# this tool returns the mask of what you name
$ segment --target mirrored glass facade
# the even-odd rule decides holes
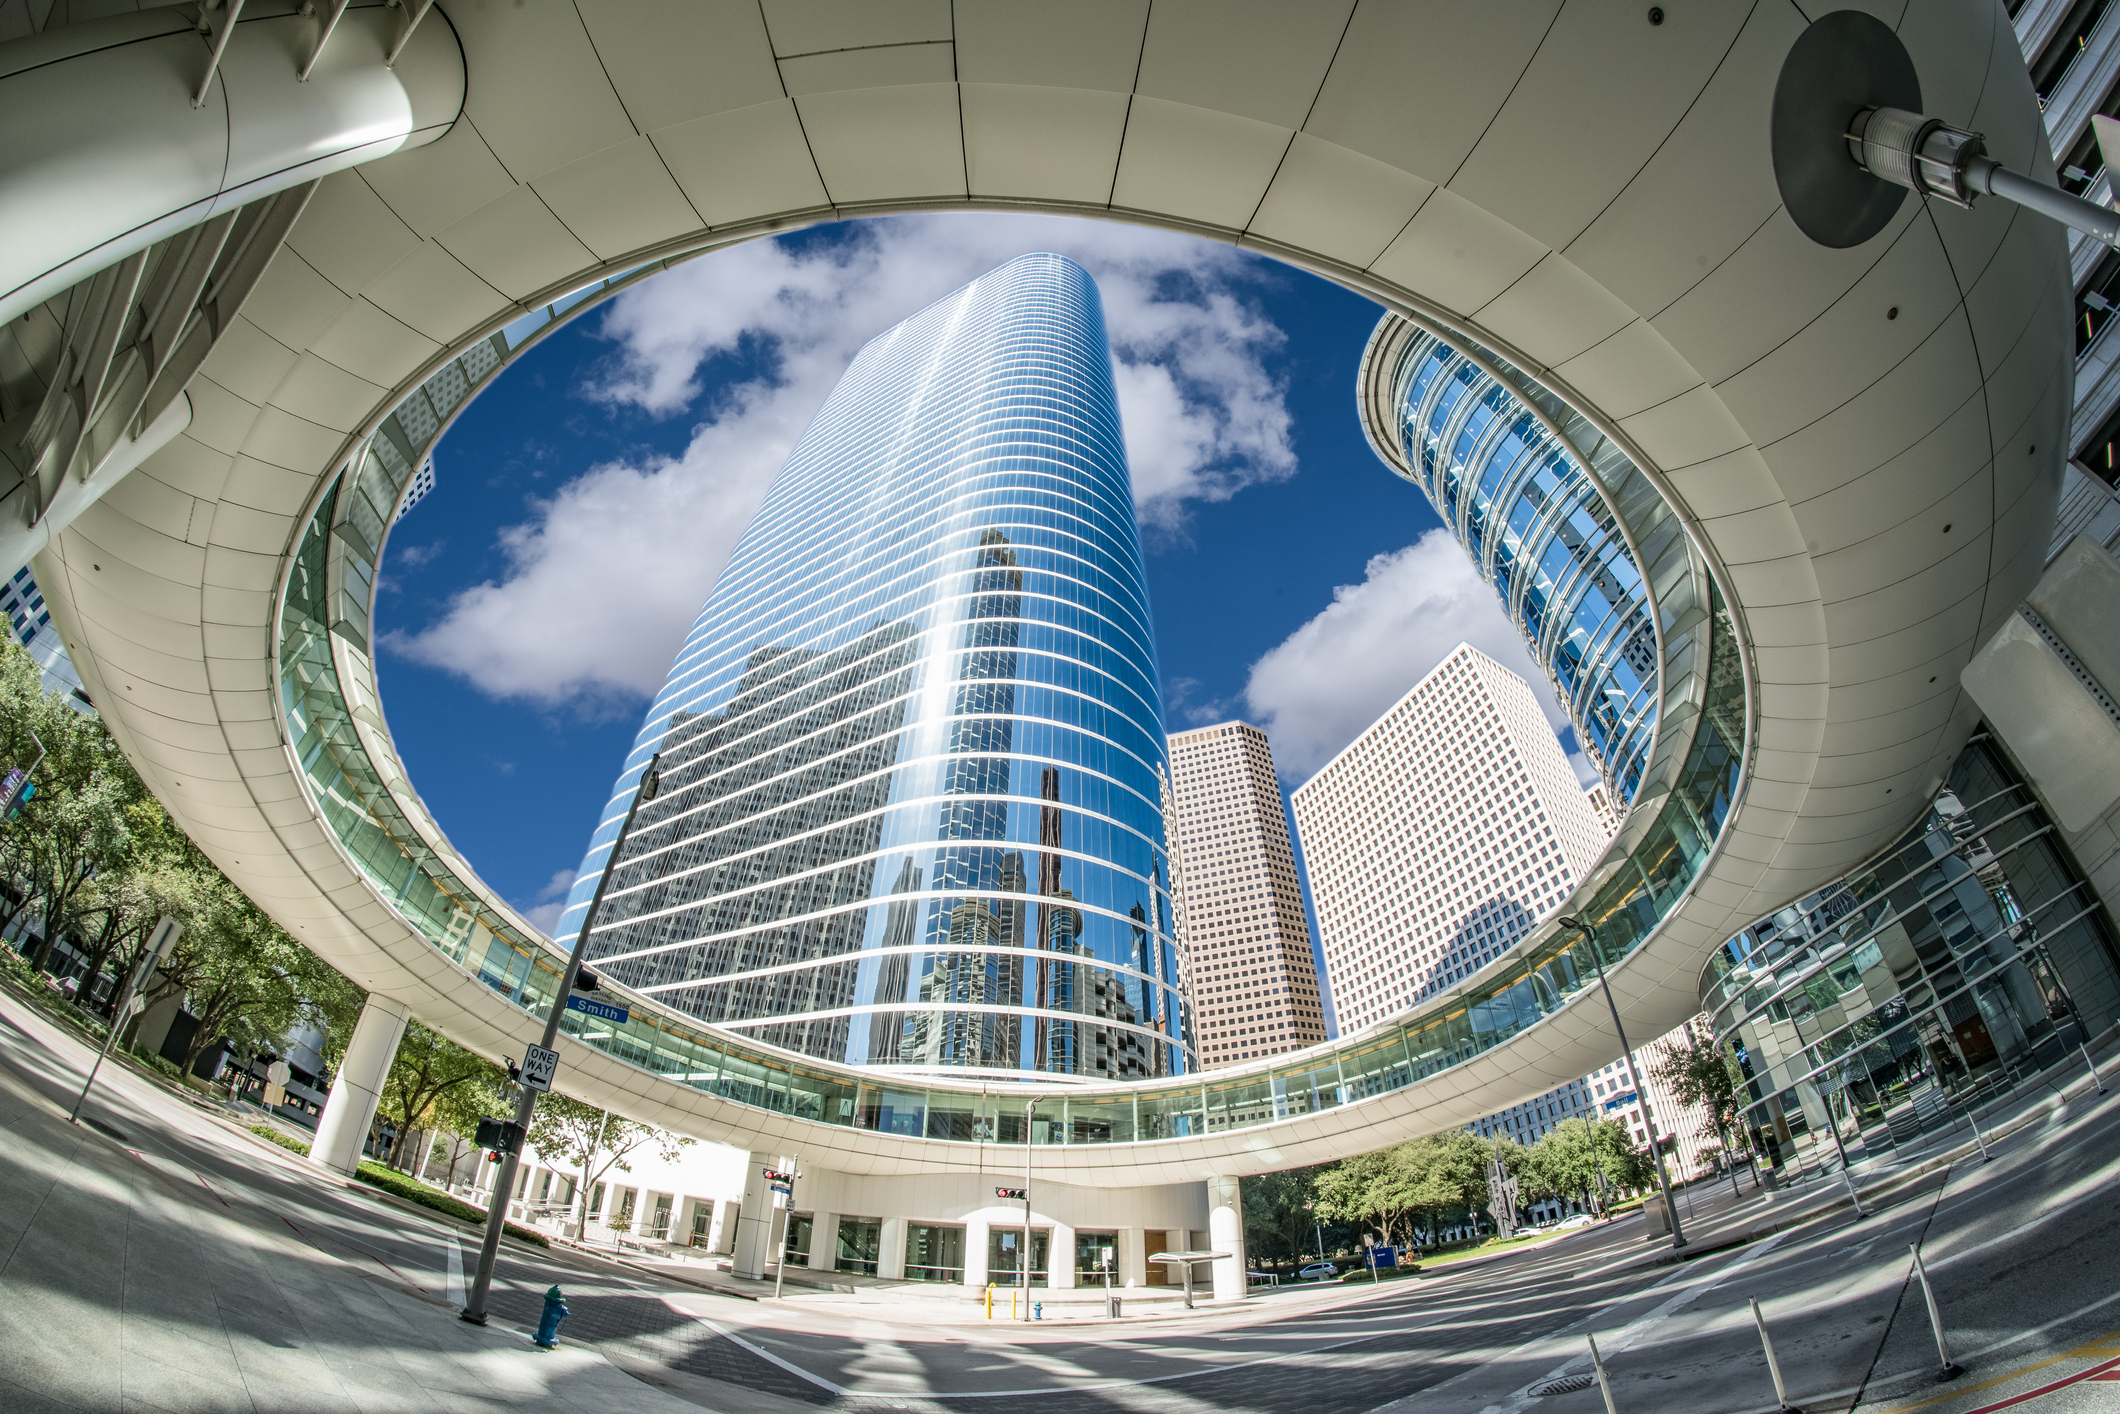
[[[1751,1147],[1773,1167],[1830,1168],[1960,1123],[1964,1111],[2054,1067],[2080,1067],[2080,1047],[2120,1015],[2120,950],[2097,894],[2009,757],[1985,729],[1964,749],[1930,810],[1878,861],[1739,933],[1716,952],[1701,979],[1701,1000],[1742,1086],[1742,1119]]]
[[[640,772],[659,750],[663,786],[629,837],[587,952],[604,975],[678,1010],[769,1044],[825,1059],[926,1072],[1144,1080],[1192,1068],[1169,894],[1162,805],[1166,767],[1153,630],[1098,291],[1082,269],[1057,256],[1025,256],[1002,267],[875,338],[857,356],[790,457],[688,636],[628,758],[556,936],[574,936]]]
[[[1619,799],[1631,802],[1642,782],[1658,708],[1658,645],[1642,577],[1615,517],[1576,448],[1552,431],[1525,401],[1530,390],[1504,382],[1430,333],[1421,332],[1405,344],[1391,375],[1393,425],[1375,432],[1395,438],[1405,465],[1500,597],[1538,662],[1546,668],[1578,732],[1579,742]],[[1618,450],[1596,438],[1589,460],[1607,452],[1618,462]],[[1555,400],[1548,415],[1571,414]]]

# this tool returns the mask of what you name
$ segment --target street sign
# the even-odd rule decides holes
[[[580,1012],[603,1021],[616,1024],[623,1023],[629,1020],[630,1012],[627,1007],[579,995],[570,995],[566,1004],[567,1010]]]
[[[275,1060],[269,1064],[266,1070],[266,1077],[270,1084],[279,1087],[286,1087],[291,1077],[291,1069],[285,1060]]]
[[[549,1092],[556,1072],[559,1057],[557,1052],[532,1043],[527,1049],[521,1066],[519,1083],[526,1088],[542,1092]]]
[[[128,999],[127,1010],[129,1015],[137,1015],[144,1011],[146,1004],[145,997],[136,992]]]

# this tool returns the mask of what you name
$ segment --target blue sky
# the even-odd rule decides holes
[[[395,528],[386,552],[378,607],[386,712],[413,779],[453,841],[501,893],[540,921],[553,917],[643,710],[770,477],[862,341],[1016,253],[1058,249],[1089,268],[1103,291],[1148,558],[1168,725],[1173,730],[1241,716],[1267,729],[1287,788],[1299,784],[1464,638],[1541,683],[1503,617],[1421,494],[1385,470],[1365,443],[1354,410],[1355,368],[1380,309],[1366,299],[1262,257],[1164,232],[1059,218],[957,215],[849,223],[706,255],[578,318],[530,351],[472,404],[437,448],[438,487]]]

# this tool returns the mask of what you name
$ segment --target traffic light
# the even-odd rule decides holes
[[[997,1187],[995,1191],[997,1198],[1008,1200],[1024,1200],[1027,1196],[1027,1190],[1022,1188]]]
[[[572,989],[577,992],[588,993],[597,991],[599,987],[599,980],[597,976],[585,969],[577,969]]]
[[[503,1154],[519,1152],[523,1136],[523,1129],[513,1122],[489,1117],[480,1117],[475,1132],[476,1147],[490,1151],[495,1162]]]

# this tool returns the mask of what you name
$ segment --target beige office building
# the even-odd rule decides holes
[[[1525,680],[1463,643],[1293,796],[1335,1013],[1343,1034],[1378,1022],[1478,971],[1561,903],[1603,852],[1609,836]]]
[[[1285,812],[1267,738],[1257,727],[1236,721],[1170,736],[1174,832],[1171,854],[1186,943],[1198,1050],[1203,1067],[1211,1068],[1316,1044],[1326,1040],[1323,1007]]]

